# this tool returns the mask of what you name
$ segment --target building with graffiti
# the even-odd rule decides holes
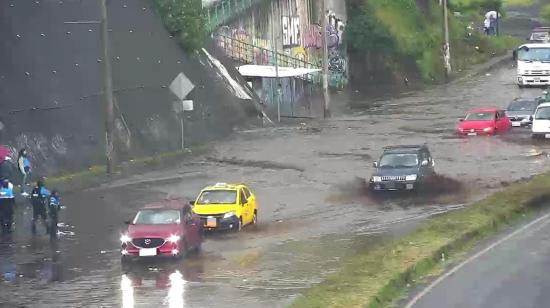
[[[236,60],[237,65],[249,64],[298,68],[321,69],[322,65],[322,15],[327,19],[328,25],[326,35],[329,52],[329,82],[331,87],[342,88],[347,84],[347,59],[343,36],[345,31],[346,23],[345,3],[341,1],[328,1],[328,11],[323,14],[314,0],[274,0],[260,3],[253,7],[245,14],[231,22],[221,26],[214,33],[219,47],[223,49],[228,56]],[[279,78],[279,84],[271,78],[254,78],[249,80],[259,96],[267,102],[273,104],[279,99],[284,102],[283,110],[290,115],[311,113],[310,107],[314,103],[316,90],[320,88],[321,77],[319,71],[302,76],[289,78]],[[283,97],[276,97],[278,92]]]

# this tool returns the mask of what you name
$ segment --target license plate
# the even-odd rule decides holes
[[[475,136],[478,134],[474,132],[475,133],[469,133],[466,135],[471,136]]]
[[[156,256],[157,254],[157,249],[155,248],[144,248],[139,250],[139,256],[145,256],[143,257],[150,256]]]
[[[548,139],[550,139],[550,134],[545,134],[545,138]]]
[[[542,80],[539,78],[534,78],[535,83],[536,82],[540,82]]]
[[[396,186],[395,183],[390,182],[386,184],[385,185],[386,189],[395,189]]]
[[[512,126],[515,127],[520,127],[521,126],[521,122],[512,122]]]
[[[208,217],[206,221],[206,227],[212,227],[212,228],[217,226],[217,222],[215,217]]]

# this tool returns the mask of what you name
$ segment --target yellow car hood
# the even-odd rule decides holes
[[[196,214],[201,215],[208,215],[223,214],[229,212],[233,212],[237,211],[238,207],[238,205],[232,204],[196,204],[193,208],[193,210]]]

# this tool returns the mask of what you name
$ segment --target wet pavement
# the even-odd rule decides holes
[[[283,307],[304,290],[341,266],[342,259],[368,247],[381,238],[391,237],[417,222],[432,215],[459,208],[509,183],[548,170],[549,142],[531,140],[529,130],[519,128],[506,135],[494,137],[460,138],[453,136],[457,121],[469,108],[488,105],[505,107],[514,97],[540,95],[541,89],[519,90],[513,83],[514,69],[505,65],[489,73],[395,99],[372,100],[354,96],[347,103],[348,112],[334,117],[330,121],[239,132],[236,136],[217,145],[211,153],[165,170],[149,172],[107,184],[102,187],[65,195],[64,203],[68,208],[62,213],[59,239],[53,242],[43,235],[33,237],[30,232],[30,209],[21,202],[17,211],[17,232],[0,240],[0,302],[8,306],[35,307],[153,307],[157,306],[176,307]],[[247,182],[259,198],[259,225],[244,229],[240,234],[216,234],[208,236],[201,252],[178,262],[136,264],[128,269],[121,270],[118,239],[126,221],[142,206],[168,196],[194,197],[204,185],[220,182]],[[379,156],[384,145],[427,143],[435,159],[437,171],[443,178],[459,181],[458,187],[448,187],[446,192],[425,197],[404,196],[382,199],[371,199],[363,186],[372,171],[371,162]]]

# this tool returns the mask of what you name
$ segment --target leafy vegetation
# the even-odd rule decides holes
[[[201,0],[153,0],[164,23],[169,32],[178,37],[181,44],[184,49],[190,52],[200,49],[203,46],[206,35],[206,28],[205,30],[206,21],[202,9],[202,4]]]
[[[418,74],[424,81],[433,81],[442,79],[443,73],[442,46],[443,42],[442,29],[442,11],[437,1],[417,0],[352,0],[348,2],[350,15],[345,37],[349,51],[355,55],[362,54],[367,57],[374,55],[390,69],[398,70],[403,69],[403,63],[413,63]],[[450,8],[450,38],[452,62],[454,71],[461,71],[471,65],[483,61],[496,54],[501,53],[515,43],[508,38],[487,37],[478,29],[483,20],[483,14],[489,10],[502,8],[502,0],[456,0]],[[454,11],[460,11],[460,17],[453,16]],[[471,29],[467,29],[471,22],[475,26]]]
[[[462,210],[434,217],[423,224],[414,232],[400,239],[386,243],[357,255],[350,260],[346,260],[344,268],[328,277],[323,283],[308,290],[291,305],[294,307],[387,307],[402,294],[407,287],[441,271],[450,262],[455,262],[462,258],[467,250],[487,236],[495,233],[500,227],[512,222],[536,207],[546,204],[550,198],[548,190],[550,183],[550,174],[544,174],[533,178],[529,182],[513,184],[501,192],[497,193]],[[442,263],[442,254],[446,262]]]
[[[546,20],[548,22],[550,22],[550,4],[548,4],[544,6],[541,13],[542,18]]]

